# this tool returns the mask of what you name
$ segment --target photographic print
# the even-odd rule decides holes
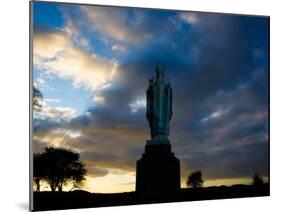
[[[30,209],[34,211],[159,203],[264,196],[269,196],[269,16],[259,16],[172,10],[35,1],[30,1],[30,9],[31,111],[30,162]]]

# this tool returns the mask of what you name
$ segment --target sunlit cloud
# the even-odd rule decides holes
[[[53,32],[49,32],[45,31],[47,32],[36,32],[34,37],[33,40],[33,46],[35,59],[35,63],[39,58],[50,59],[55,58],[57,54],[61,53],[69,46],[71,41],[64,35],[62,31]]]
[[[68,107],[55,107],[43,106],[42,110],[41,111],[37,113],[39,117],[51,119],[56,120],[69,120],[75,117],[76,113],[76,110],[72,108]]]
[[[37,67],[42,69],[50,73],[57,74],[60,78],[65,79],[72,79],[74,87],[79,87],[83,86],[94,91],[101,89],[110,81],[114,79],[114,75],[115,75],[118,68],[118,62],[115,60],[110,60],[100,57],[93,53],[88,52],[84,50],[74,46],[72,42],[68,39],[66,35],[61,33],[55,32],[47,32],[45,33],[35,34],[34,39],[37,43],[34,47],[35,58],[34,62]],[[45,45],[49,46],[47,47],[45,52]],[[62,39],[64,41],[61,43]],[[57,42],[59,44],[57,47]]]
[[[81,6],[82,12],[86,15],[88,19],[91,24],[90,26],[95,30],[96,30],[106,37],[111,38],[128,43],[132,43],[141,42],[147,40],[151,35],[147,32],[140,30],[142,20],[142,16],[138,13],[134,14],[134,17],[130,17],[135,19],[135,23],[139,24],[133,24],[129,25],[128,22],[129,15],[128,11],[121,8],[115,8],[93,7]]]
[[[60,128],[56,128],[58,129],[53,130],[53,133],[61,135],[65,135],[70,137],[71,138],[77,138],[81,136],[81,131],[79,130],[75,130]]]
[[[98,94],[96,95],[94,95],[93,100],[96,104],[103,105],[105,104],[105,97]]]

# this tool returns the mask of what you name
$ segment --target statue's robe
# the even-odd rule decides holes
[[[160,79],[156,79],[155,83],[151,81],[149,87],[147,91],[147,106],[146,117],[149,123],[151,131],[151,138],[153,139],[162,140],[166,140],[168,139],[169,131],[169,121],[171,120],[172,114],[172,91],[171,87],[169,83],[165,83],[164,81]]]

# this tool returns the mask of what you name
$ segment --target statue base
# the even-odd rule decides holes
[[[150,140],[147,140],[146,145],[170,145],[170,143],[168,139],[154,139]]]
[[[138,196],[142,199],[149,200],[159,200],[172,199],[176,197],[180,189],[180,162],[174,155],[171,151],[171,144],[160,144],[152,143],[152,141],[148,141],[145,147],[145,152],[142,156],[142,158],[137,161],[136,180],[136,192]]]

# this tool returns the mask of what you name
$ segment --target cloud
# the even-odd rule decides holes
[[[126,47],[119,44],[115,44],[111,47],[112,49],[112,50],[116,51],[123,52],[127,50]]]
[[[193,12],[180,12],[179,14],[179,18],[184,21],[188,23],[189,24],[194,25],[198,23],[199,21],[198,14],[197,14]]]
[[[106,169],[95,167],[87,167],[87,176],[93,177],[97,178],[95,177],[102,177],[107,175],[108,173],[109,175],[109,171]]]
[[[213,112],[209,115],[201,119],[203,120],[200,121],[204,122],[208,122],[206,121],[213,119],[217,119],[224,115],[224,114],[228,112],[228,109],[223,109],[225,110],[220,109],[218,110],[217,110]]]
[[[71,138],[77,138],[81,136],[81,131],[79,130],[73,130],[61,128],[56,128],[58,129],[53,130],[53,133],[61,135],[63,135],[67,136]]]
[[[99,58],[97,55],[91,55],[78,49],[73,48],[65,51],[64,54],[59,56],[54,60],[46,63],[47,68],[51,72],[56,72],[61,78],[66,79],[70,78],[74,81],[74,86],[78,87],[80,86],[84,86],[93,90],[99,90],[103,88],[109,81],[113,79],[115,73],[118,65],[115,61],[107,61],[109,60]]]
[[[102,90],[114,77],[118,68],[118,62],[113,59],[109,60],[75,46],[70,40],[66,33],[54,31],[49,32],[45,32],[35,33],[34,38],[36,45],[34,45],[34,62],[37,67],[46,71],[50,73],[54,73],[63,79],[71,79],[75,87],[84,87],[90,89],[94,91],[98,90]],[[45,44],[47,47],[46,49]]]
[[[131,112],[134,113],[138,112],[141,109],[145,109],[146,105],[146,100],[143,96],[142,98],[137,98],[133,101],[130,104],[129,102],[130,109],[131,107]]]
[[[79,29],[81,23],[78,18],[73,19],[69,14],[67,11],[62,8],[63,14],[65,18],[65,22],[66,22],[64,27],[63,30],[75,45],[81,48],[89,50],[90,46],[90,42],[88,38],[82,35],[81,31]],[[70,8],[73,10],[75,10],[75,8]]]
[[[105,103],[105,97],[101,95],[97,94],[93,96],[93,100],[96,104],[100,105],[104,105]]]
[[[117,8],[107,7],[97,7],[81,6],[81,11],[87,18],[90,23],[90,27],[94,30],[98,31],[103,35],[109,38],[114,39],[118,41],[122,41],[130,43],[142,42],[150,37],[150,34],[141,30],[142,22],[142,16],[137,13],[131,12],[133,13],[130,17],[128,9]],[[128,20],[129,16],[131,19],[130,23]]]
[[[42,100],[48,103],[58,103],[62,101],[58,99],[52,99],[48,98],[50,99],[46,98],[48,99],[44,98],[46,99]]]
[[[76,115],[76,111],[74,108],[68,107],[54,107],[49,105],[49,103],[54,102],[52,103],[57,103],[60,101],[56,99],[44,99],[41,104],[40,110],[36,111],[33,111],[33,118],[36,119],[47,119],[59,122],[61,121],[65,121],[73,119]]]
[[[268,144],[264,142],[243,145],[243,147],[237,146],[210,151],[202,151],[188,155],[186,158],[182,159],[182,163],[188,164],[189,168],[189,172],[200,168],[207,179],[237,178],[241,177],[245,177],[250,178],[256,173],[266,176],[268,175]],[[182,170],[185,172],[188,170]]]
[[[63,32],[59,31],[55,32],[47,31],[41,32],[36,30],[34,38],[33,36],[33,42],[34,56],[36,57],[49,59],[53,58],[59,53],[64,51],[70,44],[70,40],[65,36],[64,36]],[[37,62],[37,61],[35,58],[35,62]]]
[[[43,107],[43,108],[41,112],[42,116],[43,116],[50,119],[56,119],[58,120],[65,119],[69,120],[75,117],[75,113],[76,113],[75,109],[68,107]]]
[[[35,124],[37,119],[40,120],[51,120],[57,122],[61,122],[68,121],[76,117],[76,111],[74,108],[68,107],[50,106],[50,103],[53,104],[57,105],[60,101],[59,99],[55,99],[45,98],[40,101],[40,106],[39,110],[37,110],[33,111],[33,119],[35,120]]]

